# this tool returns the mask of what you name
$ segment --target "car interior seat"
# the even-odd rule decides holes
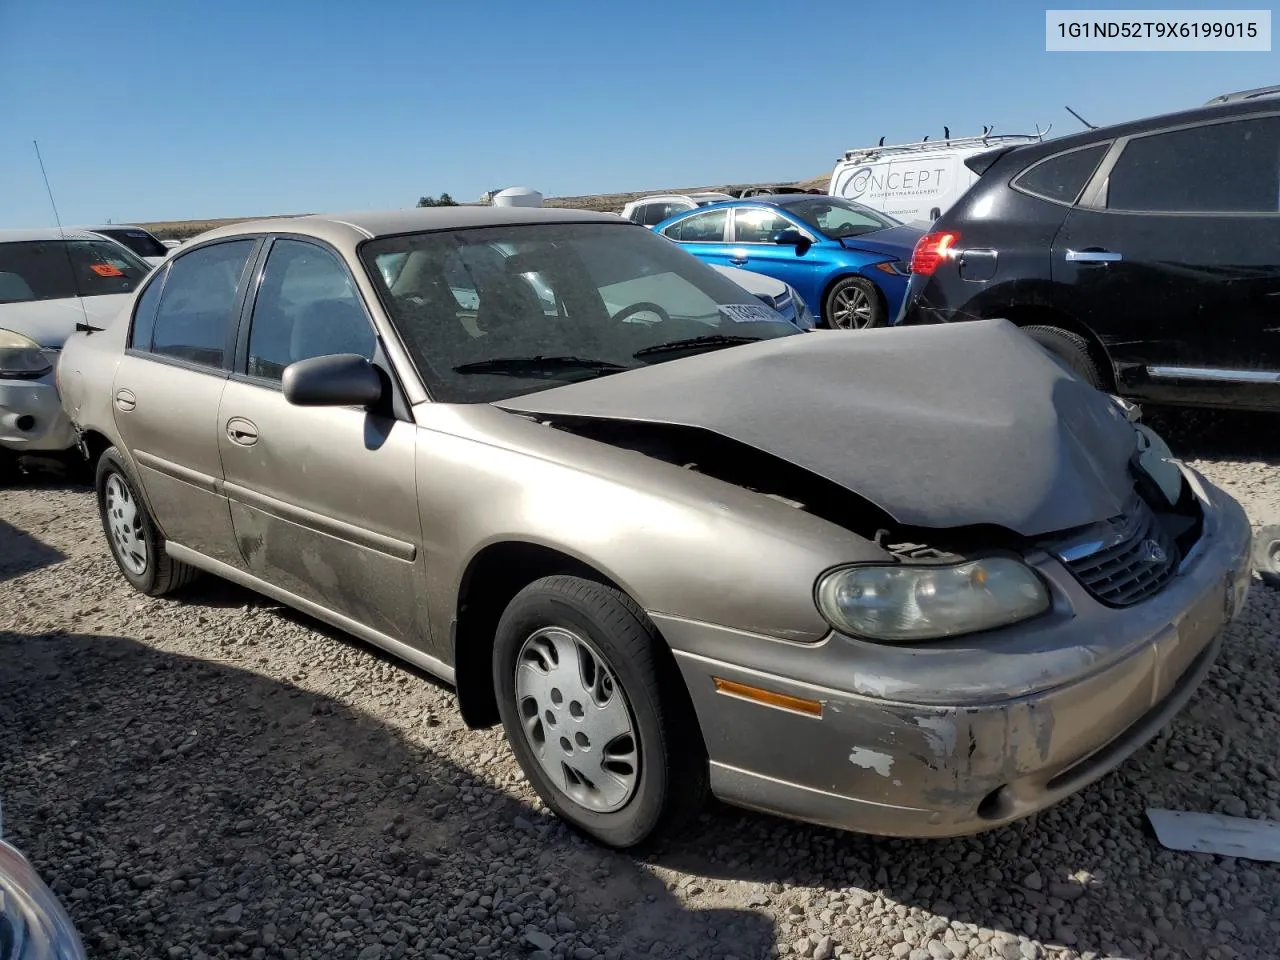
[[[0,272],[0,302],[7,301],[25,301],[34,299],[34,294],[26,280],[18,274],[10,272]]]
[[[294,321],[290,344],[290,356],[291,362],[318,356],[350,353],[372,359],[376,345],[375,335],[365,314],[353,300],[346,298],[334,298],[313,301],[301,307]]]
[[[528,340],[532,342],[546,332],[544,307],[528,281],[517,275],[501,274],[491,278],[481,291],[476,322],[479,329],[487,335],[515,341]]]

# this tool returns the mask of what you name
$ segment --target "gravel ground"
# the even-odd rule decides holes
[[[1280,865],[1169,852],[1151,839],[1142,811],[1149,805],[1280,819],[1280,593],[1257,584],[1220,662],[1197,697],[1158,740],[1097,785],[1036,818],[979,837],[939,842],[880,841],[715,807],[705,814],[696,832],[639,860],[584,844],[545,812],[525,783],[499,732],[468,733],[456,718],[451,691],[348,637],[226,583],[206,578],[175,598],[150,600],[130,591],[107,555],[90,493],[47,474],[0,493],[0,781],[7,830],[67,904],[94,958],[549,958],[837,956],[930,960],[954,958],[1269,957],[1280,955]],[[1280,522],[1280,443],[1271,419],[1239,419],[1210,425],[1162,423],[1176,450],[1243,501],[1256,524]]]

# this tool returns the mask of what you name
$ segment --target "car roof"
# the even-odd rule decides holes
[[[195,238],[202,242],[209,239],[264,233],[297,233],[335,241],[357,243],[362,240],[416,232],[513,225],[597,222],[635,226],[615,214],[564,208],[497,207],[484,205],[458,205],[458,206],[308,215],[247,221],[216,228]]]
[[[137,225],[116,223],[118,224],[89,225],[81,226],[74,229],[96,232],[115,230],[132,230],[146,232],[145,228]]]
[[[103,240],[108,239],[96,233],[84,228],[55,228],[16,229],[0,230],[0,242],[32,242],[68,240]]]
[[[824,194],[767,194],[744,198],[736,198],[718,202],[672,215],[671,219],[709,210],[754,206],[778,207],[783,208],[795,205],[803,201],[823,199],[856,203],[841,197],[834,197]]]
[[[1280,112],[1280,104],[1273,99],[1262,98],[1211,104],[1163,114],[1154,115],[1079,132],[1048,140],[1012,147],[1008,153],[1027,158],[1051,155],[1078,146],[1084,146],[1135,134],[1145,133],[1155,129],[1216,119],[1243,118],[1256,114]]]

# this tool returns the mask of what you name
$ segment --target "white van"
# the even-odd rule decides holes
[[[932,222],[957,200],[978,177],[963,162],[970,157],[993,149],[1043,140],[1045,134],[1025,135],[984,135],[896,145],[883,145],[847,150],[837,163],[833,172],[828,194],[858,202],[905,222]]]

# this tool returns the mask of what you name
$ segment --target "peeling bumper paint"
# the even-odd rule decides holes
[[[820,824],[872,834],[917,837],[962,835],[991,829],[1050,806],[1109,772],[1162,729],[1192,696],[1220,651],[1222,629],[1240,609],[1249,580],[1250,528],[1236,502],[1203,484],[1207,514],[1201,543],[1169,586],[1148,601],[1123,610],[1103,608],[1048,559],[1041,568],[1059,593],[1057,609],[1041,621],[960,640],[909,649],[857,642],[834,634],[817,645],[799,645],[653,613],[674,651],[692,697],[710,757],[712,789],[725,802]],[[714,676],[823,703],[820,718],[716,693]]]

